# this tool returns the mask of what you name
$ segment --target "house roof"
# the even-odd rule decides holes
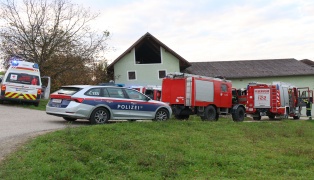
[[[203,62],[191,62],[192,66],[191,66],[184,71],[186,73],[195,74],[212,77],[217,76],[222,76],[228,79],[240,78],[263,77],[289,76],[310,75],[314,75],[314,68],[303,63],[293,58],[288,59],[279,59],[257,60],[252,60],[230,61]]]
[[[130,47],[116,59],[108,66],[108,70],[110,70],[112,71],[114,67],[114,63],[115,64],[124,57],[127,53],[131,52],[133,48],[135,48],[143,43],[143,41],[149,40],[149,42],[162,47],[167,51],[177,58],[179,61],[180,69],[182,69],[182,70],[190,66],[191,66],[190,62],[189,62],[182,57],[171,49],[156,38],[148,32],[145,34],[139,39]]]

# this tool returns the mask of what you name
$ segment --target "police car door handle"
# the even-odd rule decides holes
[[[136,104],[138,103],[132,102],[130,103],[132,104]]]

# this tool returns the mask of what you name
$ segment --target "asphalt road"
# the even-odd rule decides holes
[[[65,128],[69,126],[68,122],[59,117],[48,115],[43,111],[34,110],[3,104],[5,105],[0,105],[0,161],[9,153],[13,151],[23,143],[32,138],[38,135],[60,129]],[[89,122],[83,120],[74,122],[71,126],[89,125]]]

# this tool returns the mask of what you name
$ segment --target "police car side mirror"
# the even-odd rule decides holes
[[[147,97],[146,96],[146,101],[148,101],[153,100],[151,98]]]

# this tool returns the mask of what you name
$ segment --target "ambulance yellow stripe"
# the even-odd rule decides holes
[[[16,98],[18,95],[18,93],[12,92],[7,92],[6,94],[5,92],[5,97],[12,98]]]
[[[30,94],[29,94],[31,98],[31,99],[36,100],[37,96],[38,95]]]
[[[24,94],[24,99],[30,100],[30,96],[29,98],[28,94]]]
[[[24,99],[32,100],[36,100],[36,95],[32,94],[24,94]]]

